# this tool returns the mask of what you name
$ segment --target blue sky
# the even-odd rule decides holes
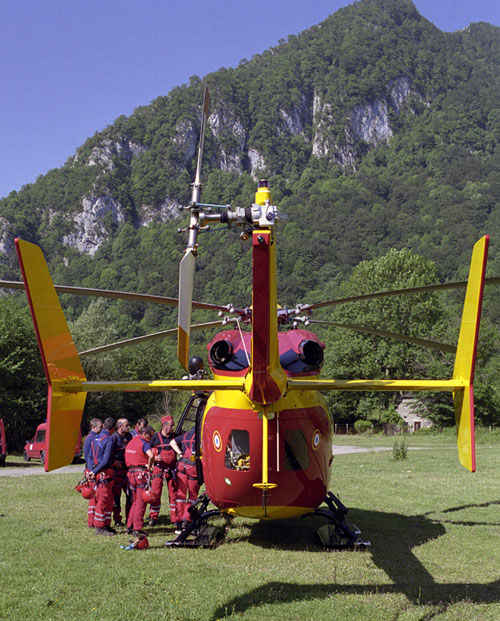
[[[232,67],[286,38],[320,22],[338,9],[352,2],[338,0],[93,0],[0,0],[0,74],[1,78],[0,139],[0,197],[36,180],[39,175],[62,165],[88,137],[112,123],[118,116],[131,114],[135,107],[147,104],[156,97],[168,93],[174,86],[187,82],[192,75],[203,76],[222,67]],[[414,0],[420,13],[444,31],[460,30],[472,22],[485,21],[500,26],[500,0]]]

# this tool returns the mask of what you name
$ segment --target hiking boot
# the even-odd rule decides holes
[[[118,521],[116,522],[115,520],[114,526],[120,528],[120,527],[124,527],[125,525],[122,521]]]
[[[99,534],[106,536],[114,536],[116,533],[117,532],[112,530],[114,529],[108,529],[104,528],[100,530],[103,531]]]
[[[147,525],[150,527],[152,527],[156,525],[157,523],[157,519],[151,518],[150,518]]]
[[[133,531],[134,530],[130,527],[127,527],[126,532],[127,535],[131,535]]]
[[[113,528],[109,526],[105,526],[104,529],[105,530],[109,533],[114,534],[112,535],[116,534],[117,531]]]
[[[96,527],[94,531],[96,535],[113,536],[114,536],[115,532],[117,532],[108,527],[102,527],[104,528]]]
[[[146,533],[142,530],[133,530],[132,535],[135,537],[139,537],[141,535],[145,535]]]

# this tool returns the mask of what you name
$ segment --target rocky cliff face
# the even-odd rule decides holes
[[[0,218],[0,254],[7,254],[13,251],[13,239],[9,238],[7,234],[8,226],[8,221],[4,218]]]
[[[82,209],[74,215],[74,231],[63,238],[63,243],[76,248],[80,252],[93,256],[107,237],[107,228],[111,223],[118,225],[125,221],[124,219],[120,203],[115,200],[109,195],[95,196],[91,195],[82,199]]]
[[[278,112],[282,124],[277,129],[278,133],[286,132],[292,135],[298,135],[306,137],[306,129],[311,123],[313,114],[312,101],[308,100],[307,96],[304,93],[297,104],[293,105],[288,109],[280,108]]]
[[[143,145],[137,144],[125,139],[114,141],[110,139],[104,139],[100,144],[93,149],[84,162],[87,165],[91,166],[95,165],[100,167],[104,171],[110,171],[115,167],[115,158],[122,158],[129,162],[135,157],[148,149]],[[73,159],[76,162],[80,161],[80,156],[78,152]]]
[[[138,218],[135,224],[139,227],[147,226],[153,222],[164,222],[169,219],[178,218],[181,210],[183,206],[176,200],[167,198],[158,206],[154,207],[150,205],[142,205],[139,210]]]
[[[326,158],[345,169],[350,168],[356,171],[356,144],[363,140],[371,148],[375,148],[382,144],[387,144],[393,134],[390,124],[390,109],[397,115],[401,114],[404,104],[408,102],[412,111],[411,102],[416,101],[427,103],[422,95],[412,88],[408,77],[402,76],[388,84],[388,95],[386,99],[377,99],[362,105],[357,105],[351,110],[348,123],[344,125],[342,140],[338,139],[331,131],[331,127],[338,127],[340,120],[334,118],[331,104],[322,100],[318,94],[314,95],[313,110],[315,129],[313,140],[312,154],[320,158]]]
[[[326,159],[346,170],[356,170],[356,153],[360,141],[372,149],[388,143],[393,133],[390,123],[391,113],[400,115],[405,105],[411,106],[412,101],[424,102],[423,96],[412,88],[409,77],[402,76],[387,85],[387,98],[379,98],[354,107],[348,114],[347,121],[335,117],[332,104],[317,92],[309,99],[304,95],[293,105],[278,108],[279,122],[275,130],[277,135],[301,136],[310,147],[313,156]],[[255,179],[268,168],[265,155],[254,147],[247,147],[249,129],[228,102],[219,102],[208,118],[208,129],[216,146],[211,163],[213,167],[242,174],[246,169]],[[109,225],[120,225],[125,219],[121,203],[108,193],[97,194],[93,192],[82,199],[80,210],[73,216],[74,230],[63,238],[64,243],[92,256],[106,239]],[[147,151],[147,147],[125,139],[115,140],[105,139],[91,151],[85,162],[89,166],[99,166],[103,173],[113,170],[118,157],[130,165],[134,159]],[[167,196],[159,205],[137,204],[134,226],[140,227],[178,217],[182,206],[175,197]],[[170,142],[175,145],[181,163],[184,167],[195,156],[199,139],[199,130],[190,119],[180,119],[176,125]]]
[[[208,118],[208,125],[212,134],[219,146],[219,151],[215,165],[222,170],[226,170],[235,172],[242,173],[244,169],[243,164],[244,153],[247,137],[247,132],[242,122],[231,108],[227,105],[219,104],[217,108]]]

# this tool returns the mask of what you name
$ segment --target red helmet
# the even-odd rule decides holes
[[[146,535],[140,535],[138,539],[134,542],[133,547],[134,545],[134,549],[143,550],[148,548],[149,547],[149,543],[147,538]]]
[[[81,493],[83,498],[89,500],[95,496],[95,492],[94,488],[87,484],[82,486]]]
[[[144,502],[154,504],[158,503],[160,499],[158,494],[153,491],[152,489],[147,489],[147,488],[142,490],[142,497]]]

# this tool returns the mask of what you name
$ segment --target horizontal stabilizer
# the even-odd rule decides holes
[[[72,462],[79,434],[86,393],[62,394],[59,389],[61,383],[69,379],[83,381],[87,380],[82,367],[41,249],[35,245],[17,238],[15,244],[22,272],[46,376],[49,385],[47,411],[47,448],[45,464],[45,471],[54,470]]]

